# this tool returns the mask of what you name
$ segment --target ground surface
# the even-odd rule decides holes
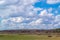
[[[48,37],[48,35],[0,35],[0,40],[60,40],[60,37],[56,35],[52,35],[52,37]]]

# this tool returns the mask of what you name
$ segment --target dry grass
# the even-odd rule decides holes
[[[0,36],[0,40],[60,40],[60,36],[58,35],[16,35],[18,34],[14,35],[10,35],[12,34],[6,35],[8,34],[4,35],[1,34]],[[49,37],[50,36],[52,37]]]

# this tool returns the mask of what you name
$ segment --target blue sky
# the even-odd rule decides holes
[[[10,0],[0,0],[0,30],[5,30],[18,29],[49,29],[60,28],[60,0],[12,0],[14,1]]]

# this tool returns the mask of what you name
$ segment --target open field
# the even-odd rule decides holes
[[[0,40],[60,40],[60,29],[56,30],[6,30],[0,31]]]
[[[7,35],[3,34],[5,35],[1,34],[0,36],[0,40],[60,40],[60,36],[58,35],[51,35],[51,37],[48,37],[48,35],[19,35],[15,34],[14,36],[14,34],[10,35],[9,33],[9,35],[5,34]]]

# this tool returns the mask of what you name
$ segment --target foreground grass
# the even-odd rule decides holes
[[[0,35],[0,40],[60,40],[60,37],[55,36],[57,35],[52,35],[52,37],[48,37],[48,35]]]

